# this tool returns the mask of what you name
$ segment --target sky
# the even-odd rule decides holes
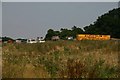
[[[82,28],[94,22],[97,18],[110,10],[111,10],[117,7],[118,2],[70,2],[72,3],[68,2],[3,2],[2,5],[2,35],[4,36],[8,36],[14,38],[29,38],[44,37],[47,32],[48,29],[60,30],[58,29],[62,28],[67,28],[69,29],[75,25],[78,27]]]
[[[0,36],[2,36],[2,3],[0,1]]]

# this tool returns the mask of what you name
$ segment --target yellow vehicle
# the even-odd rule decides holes
[[[78,40],[110,40],[110,35],[98,35],[86,34],[78,34],[76,38]]]

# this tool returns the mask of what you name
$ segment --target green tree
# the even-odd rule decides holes
[[[45,40],[51,40],[51,38],[54,34],[54,30],[53,29],[49,29],[47,32],[46,37],[45,35]]]
[[[13,41],[15,40],[9,37],[5,37],[7,36],[3,37],[2,38],[3,43],[4,41],[13,40]]]
[[[73,26],[72,29],[72,34],[73,38],[76,38],[76,35],[79,34],[83,34],[84,32],[82,29],[75,26]]]
[[[60,32],[61,30],[60,37],[60,38],[64,40],[67,39],[66,37],[72,36],[72,31],[70,30],[61,28]]]
[[[47,32],[46,37],[45,35],[45,40],[51,40],[52,36],[59,36],[60,34],[60,32],[58,31],[54,31],[53,29],[49,29]]]
[[[120,34],[119,36],[120,32],[120,8],[116,8],[116,9],[111,10],[107,13],[106,13],[103,15],[99,17],[98,18],[94,23],[95,24],[91,24],[88,26],[84,27],[85,33],[94,34],[107,34],[112,36],[110,37],[116,38],[120,38]]]

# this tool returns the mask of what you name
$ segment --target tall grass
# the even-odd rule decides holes
[[[92,41],[87,40],[83,41],[50,41],[40,44],[4,44],[2,45],[3,67],[3,75],[2,73],[3,78],[31,78],[29,77],[38,78],[115,78],[119,77],[119,71],[118,62],[119,60],[118,56],[119,47],[120,45],[118,41]],[[27,74],[32,73],[29,75]]]

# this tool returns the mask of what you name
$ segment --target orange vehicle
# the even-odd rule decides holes
[[[78,34],[76,38],[78,40],[110,40],[110,35],[98,35],[86,34]]]

